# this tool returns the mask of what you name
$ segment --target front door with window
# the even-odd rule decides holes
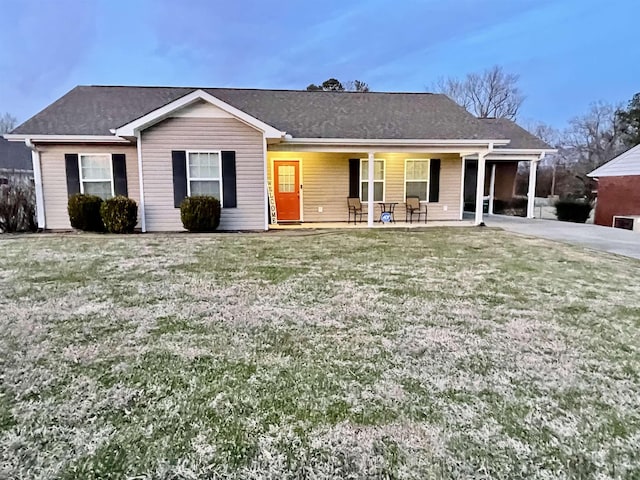
[[[299,161],[274,161],[274,192],[276,204],[277,217],[278,221],[300,221],[300,195],[299,172]]]

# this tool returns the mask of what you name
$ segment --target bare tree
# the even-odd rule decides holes
[[[0,116],[0,135],[4,134],[9,132],[15,128],[17,122],[17,118],[7,112]]]
[[[349,80],[344,83],[344,90],[348,92],[357,92],[366,93],[370,91],[369,85],[365,82],[355,79],[357,80]]]
[[[433,89],[438,92],[445,94],[472,113],[481,118],[491,118],[489,117],[515,119],[525,97],[517,86],[519,76],[515,74],[505,73],[501,67],[496,65],[480,73],[469,73],[463,80],[454,77],[442,78],[437,81]]]
[[[568,160],[575,162],[581,171],[587,173],[610,160],[624,150],[619,120],[615,113],[620,109],[615,106],[602,102],[596,102],[591,104],[589,111],[584,115],[572,118],[569,123],[569,127],[564,134],[563,151]]]

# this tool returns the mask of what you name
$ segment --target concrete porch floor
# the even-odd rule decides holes
[[[369,228],[366,221],[356,224],[344,222],[305,222],[293,224],[273,224],[269,225],[269,230],[288,230],[311,229],[365,229]],[[375,222],[373,228],[380,228],[393,229],[393,228],[404,229],[438,227],[466,227],[474,225],[473,220],[450,220],[446,221],[439,221],[417,222],[409,223],[409,222],[383,223]]]

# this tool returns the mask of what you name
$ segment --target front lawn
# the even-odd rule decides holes
[[[309,478],[636,478],[640,475],[640,262],[488,229],[454,228],[405,231],[386,230],[302,233],[191,235],[40,235],[0,238],[0,478],[48,479],[137,478]]]

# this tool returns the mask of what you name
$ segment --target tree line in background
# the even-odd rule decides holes
[[[357,80],[353,80],[345,81],[344,83],[334,78],[330,78],[319,85],[313,84],[308,85],[306,89],[308,91],[319,91],[342,92],[360,92],[365,93],[370,91],[369,85],[363,81]]]
[[[630,148],[640,144],[640,93],[636,93],[625,105],[616,105],[600,101],[592,103],[586,113],[572,118],[565,129],[558,129],[543,123],[539,123],[527,126],[529,131],[559,151],[547,156],[538,168],[538,178],[536,192],[538,196],[556,195],[562,197],[584,198],[590,201],[594,199],[597,185],[587,174]],[[519,172],[517,187],[517,194],[525,194],[527,187],[528,167],[524,166]]]

